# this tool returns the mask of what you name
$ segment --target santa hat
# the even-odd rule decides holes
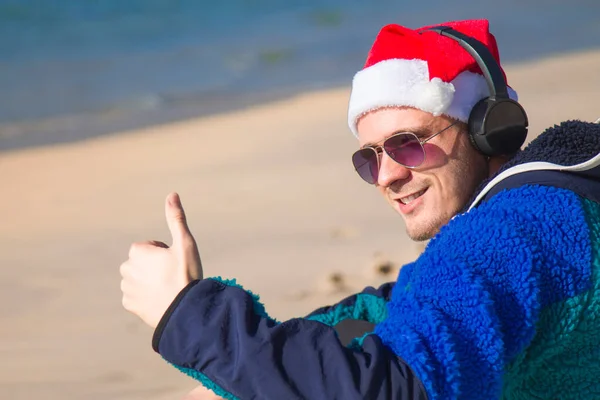
[[[466,123],[473,106],[481,99],[489,96],[489,89],[481,70],[472,56],[455,41],[432,31],[426,31],[430,26],[414,29],[392,24],[381,29],[368,55],[364,68],[354,76],[349,104],[348,123],[353,133],[357,135],[356,124],[359,118],[369,112],[383,107],[408,106],[428,112],[436,116],[443,114]],[[487,20],[468,20],[440,24],[454,29],[480,41],[488,48],[498,63],[500,63],[498,50],[495,38],[489,31],[489,24]],[[517,93],[508,87],[509,96],[517,101]]]

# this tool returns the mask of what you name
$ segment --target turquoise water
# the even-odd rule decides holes
[[[283,96],[299,91],[348,84],[354,72],[360,69],[372,40],[382,25],[394,22],[413,27],[456,19],[488,17],[499,43],[503,61],[524,60],[558,52],[600,47],[600,0],[563,1],[553,0],[454,1],[346,0],[235,0],[216,2],[197,0],[0,0],[0,149],[79,139],[118,129],[214,112]]]

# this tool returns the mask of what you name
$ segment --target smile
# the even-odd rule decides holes
[[[410,195],[406,197],[400,198],[399,200],[402,204],[407,205],[421,196],[426,192],[427,188],[415,193]]]

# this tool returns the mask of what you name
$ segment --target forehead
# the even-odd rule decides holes
[[[384,108],[372,111],[366,114],[360,118],[357,124],[359,143],[360,146],[367,144],[377,143],[394,134],[401,131],[420,132],[430,132],[435,126],[438,120],[432,114],[408,107],[400,108]]]

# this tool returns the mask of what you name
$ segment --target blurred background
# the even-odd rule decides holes
[[[0,0],[0,327],[0,399],[178,399],[195,384],[164,363],[150,348],[151,331],[121,308],[118,269],[132,242],[147,239],[169,240],[163,210],[164,197],[171,191],[180,192],[208,274],[235,278],[261,296],[271,314],[281,319],[303,314],[366,286],[395,278],[378,267],[390,261],[396,268],[414,259],[423,247],[407,240],[401,222],[370,187],[358,180],[348,159],[356,143],[345,122],[349,86],[354,73],[359,70],[380,27],[391,22],[413,27],[469,18],[489,18],[511,86],[518,91],[531,119],[531,138],[553,124],[568,119],[594,120],[600,116],[600,3],[596,0],[419,1],[357,0],[233,0],[218,2],[183,0],[68,1],[64,0]]]
[[[600,41],[600,6],[596,0],[578,0],[568,3],[560,0],[454,1],[433,0],[414,2],[395,0],[335,0],[307,1],[243,0],[216,2],[189,0],[68,1],[64,0],[0,0],[0,86],[2,93],[0,150],[75,140],[116,130],[221,111],[308,90],[347,85],[362,63],[377,31],[383,24],[397,22],[416,27],[438,22],[475,17],[490,19],[494,33],[501,45],[503,62],[530,60],[552,54],[594,48]]]

